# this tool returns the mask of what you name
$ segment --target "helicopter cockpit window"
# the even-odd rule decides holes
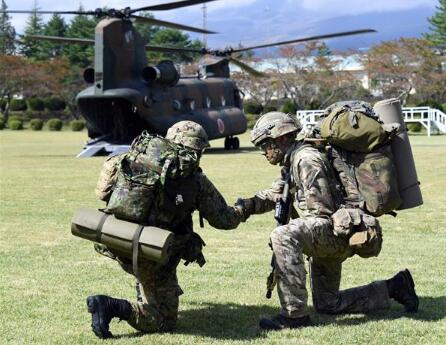
[[[208,97],[207,96],[206,101],[207,108],[210,108],[211,106],[211,99]]]

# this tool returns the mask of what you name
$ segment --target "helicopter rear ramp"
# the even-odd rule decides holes
[[[112,156],[129,151],[130,145],[128,144],[116,143],[112,143],[100,138],[88,142],[83,149],[75,158],[87,158],[95,156]]]

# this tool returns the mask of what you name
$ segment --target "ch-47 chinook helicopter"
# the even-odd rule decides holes
[[[134,137],[145,129],[152,133],[164,135],[169,127],[178,121],[191,120],[201,124],[205,129],[210,139],[225,138],[225,149],[239,149],[239,139],[234,136],[245,132],[247,127],[243,110],[241,93],[234,82],[230,78],[229,61],[255,76],[262,75],[246,64],[232,57],[231,54],[259,48],[290,44],[315,40],[373,32],[369,29],[334,33],[237,49],[228,48],[224,50],[190,49],[145,45],[141,36],[131,22],[136,20],[147,24],[175,28],[188,31],[211,34],[215,32],[193,27],[135,15],[140,11],[152,11],[169,10],[208,2],[213,0],[184,0],[174,2],[132,9],[128,7],[121,9],[97,9],[93,11],[36,11],[42,14],[74,14],[91,15],[101,19],[95,29],[95,39],[86,39],[46,36],[28,36],[35,39],[66,43],[95,45],[94,68],[87,68],[84,72],[84,79],[90,85],[76,96],[76,100],[82,114],[86,120],[90,139],[78,157],[85,157],[126,150]],[[189,52],[202,54],[199,72],[194,76],[180,76],[172,61],[163,61],[154,66],[148,64],[146,51],[177,53]],[[32,11],[6,11],[10,13],[29,13]]]

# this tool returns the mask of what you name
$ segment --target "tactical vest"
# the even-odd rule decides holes
[[[107,201],[105,212],[113,214],[118,218],[140,224],[162,226],[169,229],[174,228],[176,223],[184,222],[194,209],[193,204],[198,189],[194,177],[195,173],[199,171],[199,157],[196,151],[174,143],[160,136],[151,135],[145,131],[134,140],[128,153],[117,156],[106,161],[100,176],[96,190],[96,194],[103,200]],[[164,224],[158,224],[156,217],[162,214],[170,215]]]
[[[344,195],[344,202],[347,207],[358,207],[370,214],[377,217],[397,209],[402,203],[399,193],[397,176],[390,148],[388,144],[397,130],[399,126],[391,126],[384,128],[368,103],[357,101],[336,103],[327,109],[315,130],[315,136],[326,140],[329,144],[323,148],[336,173],[337,178]]]

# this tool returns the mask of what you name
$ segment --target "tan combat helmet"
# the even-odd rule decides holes
[[[167,130],[166,138],[176,143],[184,146],[190,148],[200,151],[209,146],[208,137],[205,131],[202,126],[195,122],[191,121],[181,121],[176,123]]]
[[[286,114],[281,112],[268,112],[260,117],[255,124],[251,133],[251,141],[254,145],[258,145],[265,140],[269,138],[274,139],[289,133],[298,132],[302,129],[302,127],[298,119],[290,114]]]

